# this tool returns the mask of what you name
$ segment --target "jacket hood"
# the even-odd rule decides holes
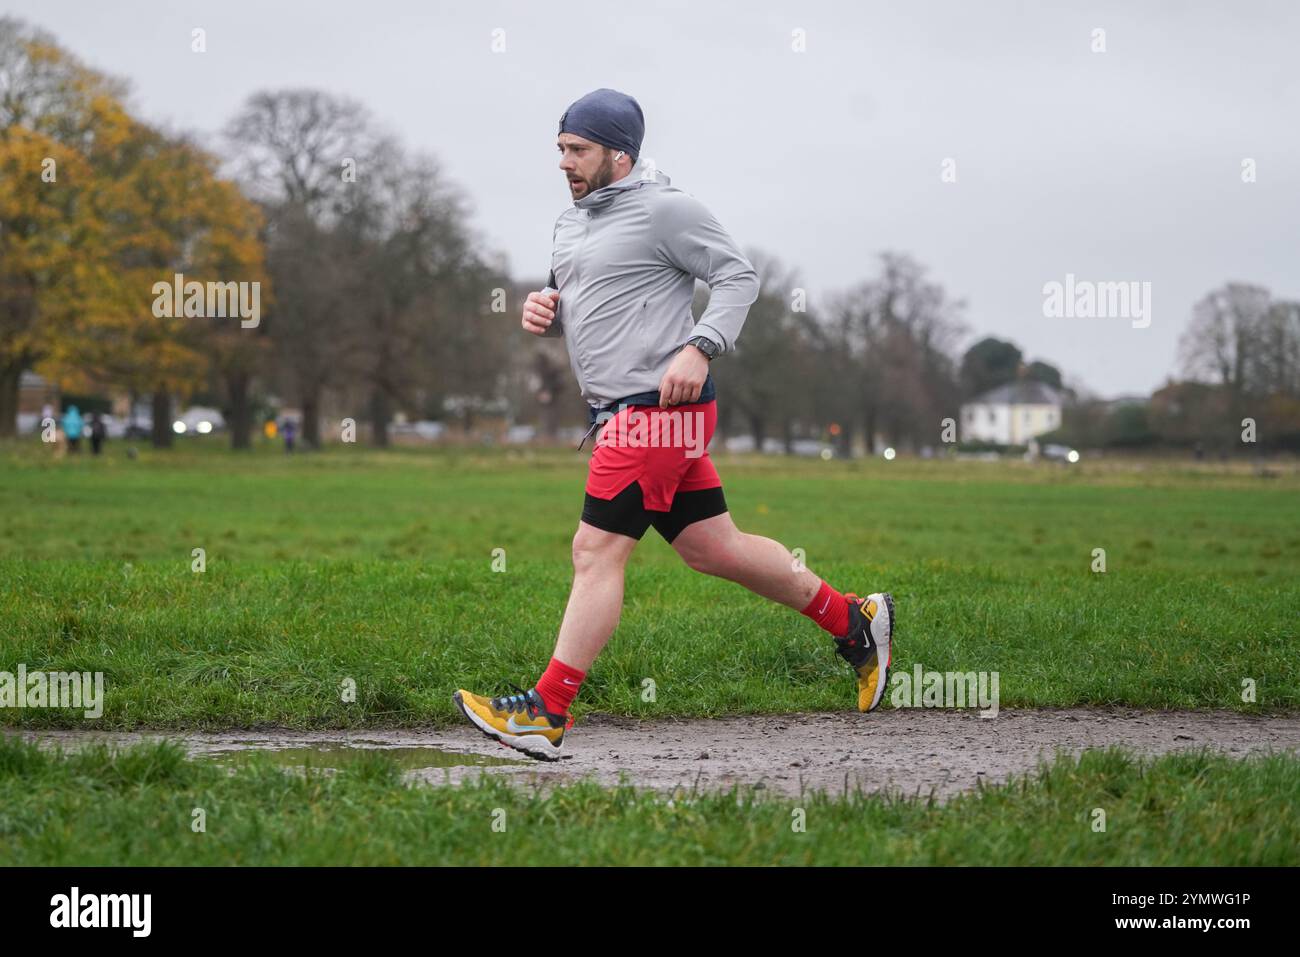
[[[638,189],[649,181],[668,186],[671,182],[669,177],[655,166],[652,159],[643,156],[638,158],[626,176],[575,201],[574,206],[589,210],[600,210],[610,205],[618,196],[627,191]]]

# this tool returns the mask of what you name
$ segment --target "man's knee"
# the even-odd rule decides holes
[[[580,573],[625,560],[628,546],[636,542],[629,537],[602,530],[582,521],[579,525],[572,542],[572,557],[575,571]]]
[[[573,564],[576,570],[582,571],[594,565],[598,560],[601,542],[598,535],[592,527],[584,524],[580,524],[572,542],[572,556]]]

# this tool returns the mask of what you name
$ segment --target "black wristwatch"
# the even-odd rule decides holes
[[[699,349],[706,357],[710,362],[721,352],[720,347],[714,341],[702,336],[696,336],[688,340],[686,345],[692,345]]]

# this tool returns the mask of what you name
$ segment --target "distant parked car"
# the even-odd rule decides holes
[[[441,422],[430,420],[422,420],[414,423],[415,431],[419,437],[428,440],[437,440],[443,437],[446,430],[445,424]]]
[[[725,443],[726,450],[731,453],[749,453],[755,451],[755,444],[752,435],[739,435],[728,438]],[[785,450],[784,443],[779,439],[772,437],[764,438],[762,449],[762,454],[783,454]]]
[[[212,408],[196,406],[186,410],[173,421],[173,431],[178,434],[187,435],[205,435],[224,430],[226,426],[225,420],[220,411]]]
[[[1067,446],[1058,444],[1046,444],[1040,449],[1042,458],[1053,461],[1059,461],[1072,464],[1078,462],[1080,457],[1077,451]]]
[[[106,437],[110,439],[118,439],[127,437],[128,429],[128,423],[123,419],[117,416],[110,414],[103,414],[100,418],[104,425]]]
[[[831,445],[816,439],[799,439],[792,442],[791,451],[795,456],[827,458],[833,457],[834,453]]]
[[[389,425],[389,434],[395,437],[414,437],[429,441],[440,439],[444,435],[446,428],[445,424],[437,421],[429,420],[421,420],[413,422],[394,422]]]

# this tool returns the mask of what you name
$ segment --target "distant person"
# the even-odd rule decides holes
[[[97,412],[92,414],[90,430],[90,439],[92,454],[96,456],[101,454],[103,442],[106,436],[106,427],[100,414]]]
[[[296,435],[296,423],[291,419],[286,419],[280,429],[284,439],[285,451],[290,454],[294,451],[294,447]]]
[[[634,547],[652,525],[694,570],[725,578],[803,614],[827,632],[856,677],[858,711],[875,711],[888,684],[896,610],[889,592],[842,593],[805,567],[778,541],[739,531],[729,513],[718,474],[707,450],[718,416],[709,362],[735,350],[735,342],[759,291],[759,276],[731,237],[699,201],[675,186],[640,153],[645,123],[640,106],[629,95],[602,88],[579,99],[561,116],[556,146],[573,203],[556,222],[548,289],[530,293],[522,312],[522,329],[537,336],[563,336],[589,412],[589,433],[604,422],[589,463],[584,505],[573,544],[574,580],[551,660],[533,688],[491,698],[459,689],[452,698],[468,720],[491,737],[536,759],[557,760],[571,718],[568,708],[618,622],[623,602],[625,565]],[[688,438],[671,444],[620,439],[633,419],[651,436],[663,435],[688,416],[700,441],[694,455]],[[710,285],[710,301],[696,324],[690,305],[697,278]]]
[[[75,453],[79,451],[79,444],[84,426],[83,419],[77,406],[71,404],[64,414],[62,424],[63,430],[68,443],[69,451]]]

